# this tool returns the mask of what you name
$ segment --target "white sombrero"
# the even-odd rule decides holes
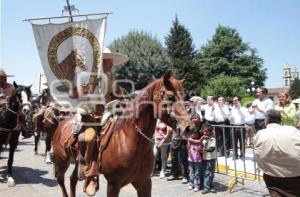
[[[128,61],[129,60],[128,56],[120,53],[112,53],[110,49],[106,48],[104,48],[103,53],[103,59],[112,59],[113,61],[113,66],[122,64]]]
[[[197,101],[203,102],[204,100],[204,99],[198,96],[194,96],[189,99],[191,102],[199,102]]]
[[[0,76],[13,77],[15,76],[12,75],[7,75],[4,69],[2,68],[0,68]]]

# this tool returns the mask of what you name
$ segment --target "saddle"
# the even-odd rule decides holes
[[[113,115],[107,120],[106,124],[102,126],[101,132],[97,132],[95,128],[87,126],[83,126],[82,130],[79,134],[75,136],[72,132],[63,132],[68,130],[72,131],[73,124],[75,120],[75,116],[70,119],[64,126],[61,131],[62,132],[62,136],[59,143],[63,146],[66,151],[71,153],[76,161],[79,165],[78,172],[78,176],[79,180],[85,180],[84,185],[83,191],[89,194],[92,194],[99,189],[99,179],[98,174],[101,168],[101,157],[102,153],[108,145],[110,140],[113,133],[113,129],[118,119],[116,115]],[[88,116],[94,119],[90,119],[84,116],[82,118],[86,120],[89,119],[90,122],[95,121],[95,118],[89,115]],[[90,157],[87,162],[86,157]]]
[[[100,137],[98,141],[99,152],[98,157],[98,162],[99,170],[101,173],[101,168],[102,154],[103,152],[107,147],[109,143],[114,130],[114,128],[118,119],[118,116],[113,116],[109,118],[107,122],[102,129],[102,131]]]

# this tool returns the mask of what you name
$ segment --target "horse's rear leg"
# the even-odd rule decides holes
[[[77,172],[78,168],[78,164],[76,162],[75,168],[71,176],[70,177],[70,195],[71,197],[75,197],[76,195],[76,187],[78,180]]]
[[[39,132],[35,131],[34,134],[34,152],[37,156],[38,152],[38,147],[39,139],[40,135]]]
[[[107,197],[117,197],[119,196],[120,188],[120,187],[109,182],[108,181],[107,190]]]
[[[148,178],[146,181],[141,183],[142,182],[133,182],[132,184],[137,191],[138,197],[151,197],[151,193],[152,183],[151,178]]]

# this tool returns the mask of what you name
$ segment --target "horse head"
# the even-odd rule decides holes
[[[16,82],[13,82],[13,84],[15,88],[12,98],[16,98],[14,99],[19,106],[19,111],[21,111],[25,114],[26,114],[30,111],[31,107],[31,101],[30,103],[31,95],[31,85],[29,86],[18,85]]]
[[[184,95],[183,80],[179,80],[174,78],[170,70],[167,70],[163,77],[159,81],[155,87],[154,93],[154,97],[153,99],[156,104],[158,113],[158,117],[164,122],[173,128],[174,131],[179,133],[181,136],[188,137],[189,133],[189,129],[192,124],[190,117],[185,109],[184,100]]]

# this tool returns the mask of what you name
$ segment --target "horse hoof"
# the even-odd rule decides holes
[[[8,187],[14,187],[16,185],[15,181],[12,177],[8,177],[7,179]]]
[[[38,155],[38,152],[36,151],[33,152],[35,153],[33,154]]]
[[[51,164],[52,163],[51,159],[47,157],[45,160],[45,161],[47,164]]]

